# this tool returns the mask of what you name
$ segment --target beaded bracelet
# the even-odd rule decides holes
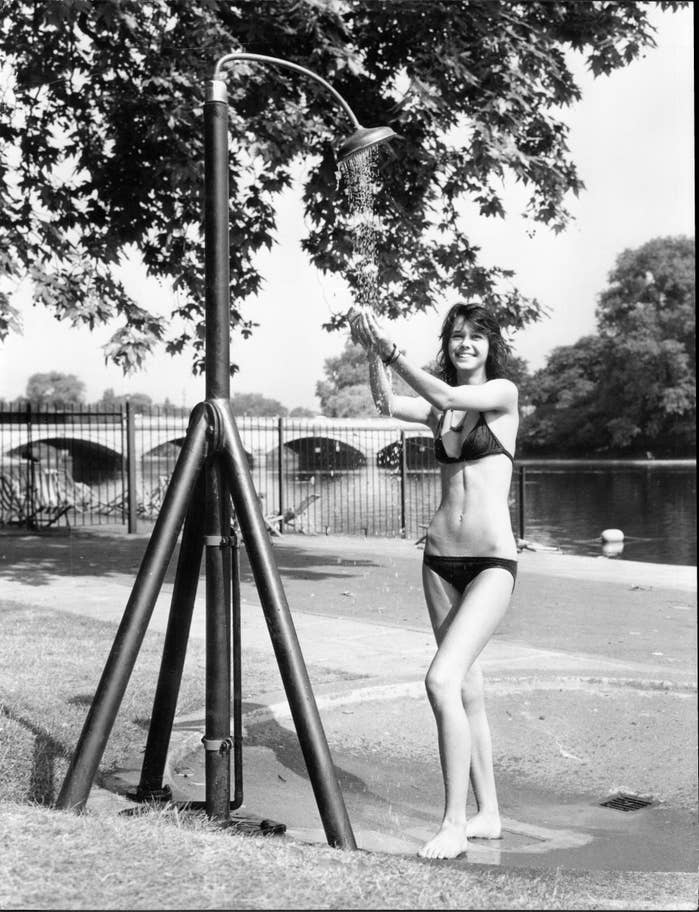
[[[394,342],[393,347],[391,352],[387,358],[382,358],[383,363],[385,366],[389,366],[395,362],[404,352],[398,349],[397,344]]]

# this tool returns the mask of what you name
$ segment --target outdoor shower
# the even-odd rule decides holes
[[[242,533],[291,712],[329,845],[355,850],[356,844],[345,806],[244,451],[230,403],[230,327],[228,140],[228,99],[223,77],[226,67],[240,60],[276,65],[301,72],[325,86],[348,115],[355,131],[339,147],[342,160],[396,136],[389,127],[363,128],[345,100],[320,76],[287,60],[253,54],[235,53],[221,57],[207,86],[204,113],[205,196],[204,200],[206,353],[205,364],[206,398],[192,410],[187,434],[57,802],[59,809],[83,810],[141,646],[181,529],[182,538],[163,653],[137,796],[140,801],[168,800],[171,792],[163,781],[203,553],[206,573],[206,721],[204,738],[207,815],[225,826],[231,824],[230,811],[242,805],[242,731],[240,675],[240,610],[237,525]],[[235,797],[230,801],[230,754],[234,753]],[[231,737],[231,667],[233,671],[233,733]]]
[[[338,159],[341,161],[356,153],[398,137],[393,130],[386,126],[367,128],[362,126],[346,100],[323,78],[304,67],[286,60],[263,55],[243,53],[233,53],[224,56],[217,63],[214,70],[213,81],[209,84],[212,88],[218,81],[223,90],[223,100],[226,100],[226,90],[222,77],[228,65],[239,61],[249,61],[281,66],[293,70],[309,77],[321,84],[329,91],[348,116],[355,131],[343,141],[338,149]]]

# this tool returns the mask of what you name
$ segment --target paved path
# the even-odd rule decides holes
[[[510,615],[483,654],[506,834],[499,844],[474,844],[469,861],[693,871],[696,865],[696,807],[694,706],[696,683],[695,569],[525,551],[520,557],[520,575]],[[433,725],[421,683],[434,651],[419,584],[419,551],[407,541],[288,536],[273,544],[296,628],[360,846],[387,851],[414,851],[438,823],[441,791]],[[119,622],[146,542],[145,537],[68,535],[0,537],[4,598]],[[285,821],[298,838],[323,840],[322,830],[293,729],[249,567],[243,557],[243,649],[270,664],[269,688],[246,703],[246,808]],[[179,720],[173,742],[171,774],[183,797],[201,797],[201,715]],[[629,815],[600,808],[598,802],[617,787],[653,796],[655,807]],[[149,626],[164,631],[173,581],[170,570]],[[204,609],[201,585],[191,635],[204,637]]]

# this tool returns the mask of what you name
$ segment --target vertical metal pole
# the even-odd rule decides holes
[[[205,183],[204,206],[205,250],[206,348],[206,398],[230,398],[230,303],[228,147],[228,103],[225,83],[219,80],[212,80],[207,83],[204,110],[205,145],[204,149]]]
[[[206,603],[206,700],[204,745],[205,749],[206,815],[223,822],[230,818],[230,751],[232,744],[230,735],[231,685],[231,628],[230,529],[230,511],[228,494],[222,483],[219,461],[215,458],[206,466],[205,525]]]
[[[56,804],[61,809],[82,810],[85,804],[150,620],[205,454],[207,421],[205,408],[197,407],[193,412],[188,432],[157,520],[100,681]]]
[[[519,484],[518,491],[519,534],[520,539],[524,540],[525,536],[525,490],[526,472],[525,467],[521,464],[519,471],[518,480]]]
[[[206,640],[207,644],[205,762],[207,816],[226,821],[230,815],[230,641],[231,605],[230,557],[227,546],[224,558],[223,535],[228,540],[230,525],[229,491],[222,484],[219,460],[215,459],[206,469],[205,527],[206,557]],[[230,280],[228,150],[228,101],[225,83],[214,78],[207,83],[204,110],[204,165],[205,177],[204,200],[206,333],[206,402],[215,399],[230,400]]]
[[[278,493],[279,503],[278,514],[283,514],[285,509],[285,481],[283,473],[283,457],[284,435],[284,421],[281,416],[278,420],[278,469],[279,473],[278,484]],[[280,520],[279,527],[279,532],[284,533],[284,522]]]
[[[406,538],[406,468],[407,464],[406,443],[406,437],[405,430],[401,429],[400,446],[400,508],[401,512],[400,519],[400,531],[401,537]]]
[[[245,453],[229,401],[215,403],[222,420],[222,428],[224,465],[257,588],[298,737],[329,845],[356,850],[356,843],[336,774],[276,563],[247,463]]]
[[[121,497],[119,513],[121,523],[126,519],[128,532],[128,511],[129,497],[128,464],[129,460],[128,455],[128,434],[126,408],[124,403],[120,403],[119,408],[119,419],[121,434],[121,454],[122,454],[120,475],[121,479]],[[106,412],[102,414],[107,422],[108,420],[108,415]]]
[[[127,431],[126,435],[127,449],[127,493],[128,515],[128,533],[137,533],[137,499],[135,425],[135,417],[131,403],[127,399],[126,406],[126,419]]]
[[[32,405],[28,401],[26,412],[27,435],[26,458],[27,462],[26,485],[26,502],[25,515],[27,520],[30,520],[36,512],[37,506],[35,503],[35,466],[33,458],[32,429]]]
[[[243,738],[242,713],[242,655],[241,622],[240,563],[240,542],[238,531],[237,517],[233,517],[231,525],[231,575],[232,623],[232,664],[233,686],[233,749],[234,795],[231,804],[232,809],[238,809],[243,803]]]

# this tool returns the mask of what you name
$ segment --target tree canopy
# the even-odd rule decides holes
[[[28,379],[26,391],[26,399],[33,405],[45,405],[62,407],[80,405],[84,403],[85,395],[85,383],[73,374],[66,374],[54,371],[39,373],[34,373]]]
[[[288,414],[288,409],[277,400],[257,393],[236,393],[231,400],[231,405],[234,415],[242,416],[246,415],[257,416],[278,416],[282,417]]]
[[[519,294],[505,265],[484,266],[461,218],[465,204],[488,216],[504,216],[501,183],[506,174],[529,188],[529,217],[558,231],[568,222],[567,198],[584,187],[567,148],[567,128],[559,113],[581,96],[565,57],[568,50],[581,52],[595,75],[606,74],[631,62],[654,43],[646,2],[599,3],[556,0],[496,3],[491,0],[308,0],[206,0],[15,0],[0,12],[0,55],[4,93],[0,98],[0,324],[0,340],[18,323],[11,299],[15,284],[28,277],[36,300],[60,318],[93,326],[115,319],[121,324],[106,348],[107,356],[126,370],[139,364],[160,340],[171,353],[192,349],[196,370],[203,364],[202,111],[204,88],[218,57],[235,50],[281,57],[309,68],[332,83],[366,125],[390,124],[401,137],[397,159],[383,162],[375,206],[382,216],[378,266],[379,310],[390,317],[429,308],[452,289],[464,297],[478,295],[515,329],[539,316],[539,304]],[[258,251],[273,244],[276,196],[291,183],[292,165],[301,157],[310,164],[303,191],[308,232],[302,246],[317,268],[342,274],[356,291],[360,279],[352,265],[352,229],[346,191],[337,181],[334,145],[346,129],[344,116],[316,82],[270,66],[240,65],[228,76],[231,138],[230,189],[231,326],[248,335],[254,324],[241,314],[241,303],[258,292],[263,281],[254,261]],[[171,315],[162,318],[134,299],[112,270],[135,248],[152,277],[171,282],[175,293]],[[687,3],[659,2],[661,9],[673,10]],[[328,326],[343,324],[337,314]]]
[[[367,359],[363,348],[347,339],[343,351],[337,356],[326,359],[324,363],[325,380],[318,381],[316,385],[316,395],[320,402],[322,414],[328,417],[344,418],[349,417],[376,417],[377,413],[369,385]]]
[[[322,415],[329,417],[347,418],[354,417],[377,417],[377,410],[370,390],[368,363],[366,353],[360,345],[355,344],[348,338],[343,349],[338,356],[326,359],[324,363],[325,379],[316,383],[316,395],[320,402]],[[415,396],[413,389],[396,373],[391,371],[391,383],[396,394],[404,396]],[[433,365],[423,365],[423,369],[434,373],[436,369]]]
[[[115,394],[113,388],[108,388],[103,391],[101,398],[94,404],[98,407],[117,410],[127,403],[129,403],[133,411],[146,411],[153,408],[154,404],[151,396],[147,394],[139,392],[121,395]]]
[[[525,451],[552,454],[602,455],[649,452],[657,456],[690,455],[695,449],[696,395],[695,354],[695,240],[684,237],[656,238],[638,248],[622,251],[611,271],[607,288],[600,293],[597,313],[599,333],[579,339],[575,344],[555,349],[544,368],[535,374],[529,385],[534,410],[523,422],[521,441]]]

